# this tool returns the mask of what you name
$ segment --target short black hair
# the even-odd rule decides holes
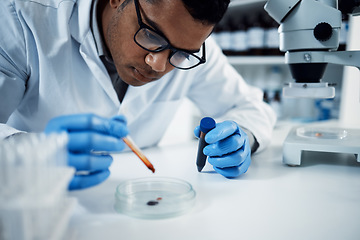
[[[185,7],[189,12],[193,18],[202,22],[209,24],[216,24],[221,20],[225,13],[227,9],[230,2],[230,0],[182,0],[183,3]]]

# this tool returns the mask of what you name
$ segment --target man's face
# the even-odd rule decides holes
[[[138,46],[134,41],[134,35],[139,27],[134,1],[130,1],[127,5],[122,6],[123,0],[110,0],[102,15],[102,23],[105,41],[110,51],[119,75],[123,81],[133,86],[140,86],[158,79],[175,68],[168,61],[170,53],[170,49],[155,53],[147,51]],[[212,30],[214,25],[205,25],[198,21],[194,20],[183,5],[181,0],[167,0],[155,1],[158,3],[149,3],[152,1],[139,0],[140,9],[142,21],[154,29],[162,33],[169,41],[171,45],[177,48],[189,50],[195,50],[199,49]]]

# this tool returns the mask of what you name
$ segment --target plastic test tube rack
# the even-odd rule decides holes
[[[75,200],[67,197],[66,193],[68,184],[75,171],[71,168],[66,166],[66,155],[65,148],[67,141],[66,135],[53,135],[47,136],[39,134],[29,134],[16,140],[7,140],[0,143],[0,239],[5,240],[33,240],[37,239],[58,240],[64,239],[68,223]]]

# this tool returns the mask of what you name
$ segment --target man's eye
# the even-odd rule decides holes
[[[150,40],[155,42],[158,41],[159,38],[158,35],[156,35],[149,31],[146,32],[146,37]]]
[[[191,55],[188,53],[184,52],[180,51],[182,52],[178,52],[179,56],[179,57],[189,60]]]

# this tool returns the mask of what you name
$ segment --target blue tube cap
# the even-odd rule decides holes
[[[209,117],[204,117],[200,122],[200,128],[201,132],[206,133],[213,129],[214,127],[215,129],[216,124],[215,120],[213,118]]]

